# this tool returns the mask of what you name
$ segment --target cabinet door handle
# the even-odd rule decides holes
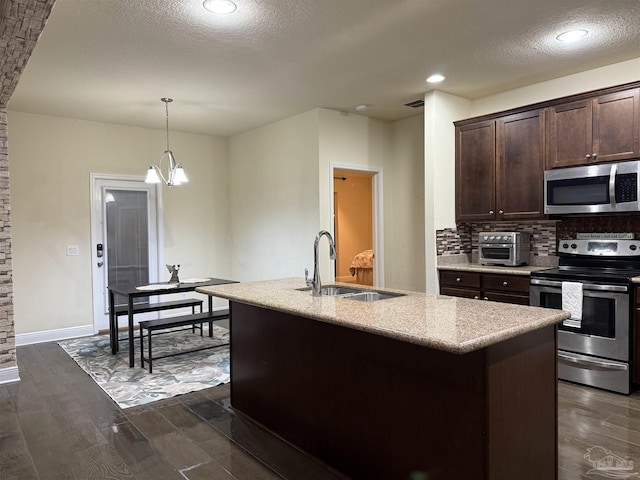
[[[499,214],[501,215],[505,213],[504,212],[503,210],[499,210]]]
[[[590,154],[586,154],[586,158],[588,159],[592,157],[591,156]]]
[[[508,282],[506,281],[505,281],[501,284],[506,287],[507,285],[508,287]]]
[[[479,299],[479,296],[475,295],[477,296],[472,297],[475,299]]]
[[[597,153],[592,153],[592,157],[595,158],[597,157]]]
[[[489,300],[488,297],[485,296],[483,299],[484,300]]]
[[[461,278],[459,277],[457,277],[456,280],[456,282],[461,282]]]
[[[491,209],[489,212],[490,215],[493,215],[494,213],[493,209],[492,211]]]

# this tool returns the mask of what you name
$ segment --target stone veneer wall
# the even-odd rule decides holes
[[[35,46],[56,0],[0,0],[0,58],[2,62],[0,66],[0,369],[16,366],[15,331],[13,313],[12,257],[10,211],[8,134],[7,117],[7,105],[22,72]]]
[[[9,181],[7,127],[7,116],[5,108],[0,107],[0,369],[6,366],[11,366],[15,364],[15,334],[13,314],[13,298],[11,258],[10,200],[9,195]]]

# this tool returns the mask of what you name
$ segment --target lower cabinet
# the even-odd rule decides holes
[[[529,275],[502,274],[471,272],[448,270],[440,270],[440,294],[508,303],[529,305]]]

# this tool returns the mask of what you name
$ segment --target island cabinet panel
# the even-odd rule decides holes
[[[636,88],[569,103],[548,107],[547,150],[546,168],[555,168],[632,159],[640,156],[640,89]]]
[[[634,368],[633,375],[633,380],[636,384],[640,384],[640,286],[637,286],[635,290],[635,322],[634,326],[633,367]]]
[[[455,181],[456,195],[456,218],[461,221],[472,221],[493,220],[495,216],[495,183],[496,179],[495,160],[495,120],[456,127],[456,177]]]
[[[508,303],[529,305],[529,276],[506,274],[500,274],[456,271],[440,270],[440,294]]]
[[[350,478],[359,479],[395,479],[424,478],[431,480],[471,479],[478,480],[538,480],[557,479],[556,335],[553,325],[465,354],[454,354],[338,325],[232,301],[231,309],[231,403],[233,408]]]

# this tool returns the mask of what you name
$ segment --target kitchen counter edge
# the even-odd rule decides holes
[[[543,266],[544,267],[527,265],[518,267],[483,265],[475,263],[458,263],[454,264],[437,265],[437,270],[442,271],[460,271],[484,273],[506,274],[515,275],[529,276],[532,272],[545,270],[553,267]]]
[[[451,353],[462,354],[481,349],[535,330],[556,324],[570,316],[568,312],[543,308],[492,302],[480,302],[476,300],[391,289],[377,289],[358,285],[358,288],[401,293],[405,296],[374,302],[361,302],[328,296],[312,297],[309,292],[295,291],[305,287],[304,280],[299,278],[240,283],[196,288],[197,292],[272,310],[334,324],[415,344]]]

